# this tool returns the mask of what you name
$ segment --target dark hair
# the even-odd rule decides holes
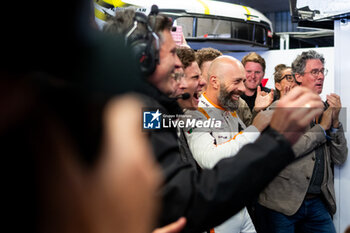
[[[149,21],[149,23],[152,27],[152,28],[161,39],[162,41],[162,32],[166,30],[167,30],[171,31],[173,22],[171,18],[164,15],[158,14],[156,17],[155,24],[153,23],[154,21],[154,17],[156,16],[150,16],[148,17]]]
[[[279,64],[275,66],[274,78],[275,84],[281,82],[281,81],[283,77],[282,74],[283,76],[283,71],[287,69],[289,69],[292,67],[287,66],[284,64]],[[275,89],[276,95],[279,99],[280,95],[280,91],[276,88]]]
[[[302,54],[297,56],[295,60],[293,61],[292,66],[292,70],[293,74],[297,74],[296,73],[303,75],[304,74],[307,60],[313,59],[317,59],[320,60],[324,65],[325,60],[322,54],[317,53],[315,50],[308,50],[310,51],[302,52]]]
[[[122,10],[118,10],[115,15],[115,16],[110,18],[103,27],[103,31],[115,34],[124,35],[132,28],[134,20],[136,9],[132,7],[130,7]],[[163,40],[162,32],[165,30],[171,30],[173,24],[172,19],[164,15],[160,15],[154,16],[148,16],[148,23],[151,27],[154,32],[159,36],[161,43]],[[147,31],[146,24],[138,24],[138,25],[133,34],[144,35]]]
[[[283,75],[282,77],[283,72],[285,69],[289,69],[292,67],[288,66],[284,65],[286,64],[279,64],[275,66],[274,79],[275,83],[279,83],[282,79]]]
[[[135,10],[132,8],[126,8],[126,9],[119,11],[116,12],[115,16],[108,19],[106,23],[103,27],[103,31],[115,34],[126,34],[127,32],[133,25],[134,18],[135,14]],[[135,30],[146,30],[145,25],[139,24],[137,29]]]
[[[208,47],[210,48],[203,48],[199,50],[197,50],[195,54],[196,56],[196,60],[200,68],[201,68],[202,64],[207,61],[212,61],[216,58],[222,55],[222,54],[219,50],[212,48]]]
[[[183,64],[183,68],[185,69],[189,66],[195,61],[196,61],[195,52],[193,49],[186,47],[177,47],[176,51],[177,55],[182,63]]]

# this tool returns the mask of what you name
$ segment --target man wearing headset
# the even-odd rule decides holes
[[[297,140],[308,123],[312,118],[321,113],[322,103],[319,97],[303,88],[296,88],[285,98],[280,100],[279,107],[290,107],[277,110],[272,119],[269,128],[253,143],[242,148],[235,157],[222,160],[211,170],[204,169],[200,171],[192,157],[185,161],[181,158],[176,131],[176,128],[164,128],[147,131],[153,150],[155,158],[161,167],[164,175],[164,183],[160,190],[162,198],[162,210],[157,223],[162,226],[175,221],[183,215],[188,219],[183,232],[202,232],[220,224],[240,210],[253,198],[286,166],[295,159],[291,146]],[[173,91],[169,82],[169,78],[177,63],[176,46],[170,34],[172,23],[169,18],[151,13],[148,19],[131,9],[117,11],[116,15],[106,27],[105,31],[126,35],[127,42],[135,51],[141,70],[144,75],[145,85],[140,92],[145,106],[156,108],[163,114],[173,114],[182,113],[174,98],[168,97]],[[302,106],[306,103],[312,108],[300,108],[296,111],[290,108]]]

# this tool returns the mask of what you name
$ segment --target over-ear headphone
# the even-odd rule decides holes
[[[160,45],[159,38],[153,30],[153,28],[149,25],[148,21],[148,17],[144,14],[140,12],[135,12],[133,24],[126,34],[125,38],[128,45],[131,46],[133,52],[136,58],[139,63],[141,74],[146,77],[153,73],[156,68],[156,66],[159,62],[159,49]],[[146,32],[144,31],[136,31],[138,23],[144,24],[146,28]],[[155,22],[156,14],[152,16]],[[152,26],[154,27],[154,22]]]

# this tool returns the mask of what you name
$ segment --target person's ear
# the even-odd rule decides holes
[[[215,89],[219,89],[220,83],[220,81],[217,76],[211,75],[209,78],[210,85]]]
[[[279,83],[275,83],[275,88],[280,91],[282,90],[281,84]]]
[[[302,83],[302,78],[303,76],[298,73],[296,73],[295,76],[295,80],[300,83]]]

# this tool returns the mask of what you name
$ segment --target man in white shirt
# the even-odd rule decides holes
[[[199,127],[186,128],[185,133],[190,149],[199,166],[203,168],[213,168],[220,159],[234,156],[244,145],[254,142],[259,136],[261,131],[265,129],[270,121],[271,113],[259,113],[255,118],[251,126],[247,128],[236,112],[238,108],[239,104],[240,95],[244,93],[245,89],[244,81],[246,80],[244,67],[239,60],[229,56],[220,56],[213,61],[209,69],[208,76],[209,77],[207,89],[199,98],[198,110],[188,110],[184,113],[190,116],[197,121],[206,121],[210,119],[221,122],[221,126]],[[241,212],[232,217],[221,225],[215,228],[215,232],[255,232],[255,229],[245,207]]]

